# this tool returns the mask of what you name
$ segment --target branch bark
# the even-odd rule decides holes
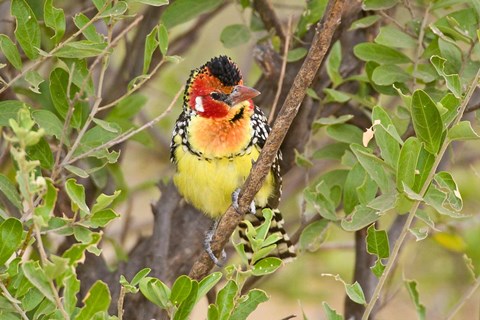
[[[239,208],[240,214],[231,206],[227,211],[220,222],[212,243],[212,248],[215,253],[219,254],[240,221],[242,221],[244,213],[248,211],[249,205],[260,188],[270,169],[274,159],[286,134],[288,129],[293,121],[305,96],[306,89],[311,85],[330,45],[334,33],[341,20],[341,16],[345,2],[344,0],[331,1],[325,15],[326,18],[317,26],[312,44],[305,60],[293,83],[292,87],[288,94],[267,141],[258,159],[245,183],[239,196]],[[200,258],[196,261],[189,274],[194,279],[203,279],[213,267],[213,263],[207,253],[203,253]]]

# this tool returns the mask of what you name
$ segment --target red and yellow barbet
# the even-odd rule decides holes
[[[251,99],[260,94],[257,90],[244,86],[241,74],[236,64],[227,56],[220,56],[212,59],[200,68],[193,70],[187,82],[184,97],[183,110],[176,122],[171,143],[171,160],[177,166],[173,181],[185,199],[195,207],[217,221],[232,203],[232,195],[243,185],[267,138],[270,130],[267,120],[261,109],[254,105]],[[277,254],[281,259],[288,260],[296,256],[294,248],[283,228],[283,217],[277,208],[281,194],[281,181],[279,162],[282,154],[278,153],[270,172],[260,190],[254,198],[256,209],[271,208],[274,214],[270,231],[279,233],[283,236],[277,243]],[[256,225],[263,220],[260,211],[246,217]],[[247,241],[244,231],[246,224],[240,223],[240,236]],[[247,255],[252,250],[246,245]],[[210,253],[215,262],[215,257]]]

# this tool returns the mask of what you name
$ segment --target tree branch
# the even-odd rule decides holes
[[[325,18],[317,27],[311,47],[303,64],[295,79],[267,141],[260,155],[239,195],[239,210],[241,214],[237,213],[231,205],[220,222],[212,243],[212,248],[215,253],[219,254],[238,224],[243,218],[243,213],[248,211],[249,206],[255,195],[261,187],[269,171],[287,131],[294,119],[305,96],[306,89],[310,86],[324,58],[334,33],[341,20],[341,16],[344,5],[344,0],[339,0],[335,1],[331,1],[325,14]],[[189,274],[194,279],[200,279],[206,276],[213,266],[213,262],[207,253],[203,253],[200,258],[196,261]]]

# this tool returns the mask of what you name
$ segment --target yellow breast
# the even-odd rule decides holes
[[[248,175],[252,166],[252,160],[258,159],[259,151],[255,147],[251,149],[250,153],[230,159],[225,158],[209,160],[202,159],[179,146],[175,152],[175,156],[177,160],[177,172],[174,177],[174,182],[180,192],[188,202],[212,218],[216,218],[224,213],[231,204],[231,196],[234,191],[242,186]],[[270,173],[261,189],[254,199],[257,206],[265,206],[270,196],[274,191],[274,180],[272,174]]]

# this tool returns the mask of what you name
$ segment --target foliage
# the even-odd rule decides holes
[[[0,101],[0,125],[3,133],[0,184],[0,319],[123,319],[123,300],[129,295],[142,295],[173,319],[187,319],[199,301],[212,289],[219,288],[205,315],[207,319],[245,319],[270,296],[263,290],[249,287],[249,280],[277,272],[283,262],[272,256],[278,235],[267,232],[273,215],[267,209],[264,213],[265,221],[256,227],[247,222],[247,235],[254,254],[248,259],[242,243],[233,244],[242,260],[198,281],[182,275],[170,284],[150,275],[149,264],[128,281],[122,274],[118,283],[120,295],[113,298],[111,284],[98,279],[84,293],[78,267],[85,262],[87,253],[100,255],[104,227],[119,216],[116,207],[133,195],[119,166],[121,149],[112,147],[131,139],[150,147],[152,138],[143,131],[165,116],[170,108],[146,125],[140,127],[132,121],[149,100],[139,92],[161,67],[182,60],[172,52],[171,32],[206,12],[211,12],[223,5],[223,1],[165,0],[92,0],[88,12],[78,12],[69,5],[52,1],[10,0],[10,11],[15,27],[13,34],[0,34],[0,93],[9,98]],[[466,253],[463,234],[452,229],[469,218],[463,211],[464,201],[447,153],[466,140],[479,140],[476,120],[466,116],[480,78],[479,5],[474,1],[448,1],[418,2],[413,10],[408,3],[389,0],[365,1],[362,8],[368,15],[352,23],[350,30],[374,28],[385,17],[374,40],[357,44],[352,51],[364,70],[360,74],[346,77],[341,70],[345,58],[341,42],[334,43],[324,64],[331,84],[320,91],[310,88],[307,92],[309,99],[321,105],[348,104],[371,121],[371,128],[361,127],[354,121],[358,115],[342,114],[316,119],[312,124],[313,134],[306,152],[293,151],[296,165],[307,172],[325,159],[334,160],[335,166],[329,171],[323,171],[302,193],[306,208],[299,232],[299,249],[303,255],[320,250],[334,225],[345,234],[365,230],[364,246],[375,262],[369,268],[378,281],[373,295],[364,294],[360,281],[345,282],[339,275],[323,274],[343,283],[347,297],[366,308],[365,319],[381,295],[385,296],[403,245],[410,234],[418,241],[429,238],[448,250]],[[131,35],[143,18],[137,10],[150,7],[166,7],[160,19],[141,40],[144,46],[139,74],[131,78],[118,96],[108,96],[106,78],[118,57],[126,54],[119,44]],[[279,37],[266,27],[250,1],[239,1],[241,14],[250,16],[250,24],[233,23],[223,26],[218,39],[226,48],[234,48],[253,40],[270,41],[279,52]],[[290,64],[304,59],[309,49],[303,40],[323,15],[328,1],[308,1],[293,32],[293,43],[285,57]],[[420,282],[405,279],[404,283],[413,303],[412,308],[421,320],[427,316],[428,305],[422,303]],[[385,9],[407,10],[411,15],[406,21],[387,16]],[[479,288],[478,263],[465,256],[466,266],[476,277],[474,288]],[[321,303],[327,319],[343,319],[341,315],[326,302]],[[398,238],[391,238],[389,226],[398,219],[404,219]],[[319,137],[331,139],[328,145],[316,148]],[[65,248],[59,249],[55,242],[69,238]],[[356,90],[344,89],[352,83]],[[115,179],[114,188],[107,183]]]

